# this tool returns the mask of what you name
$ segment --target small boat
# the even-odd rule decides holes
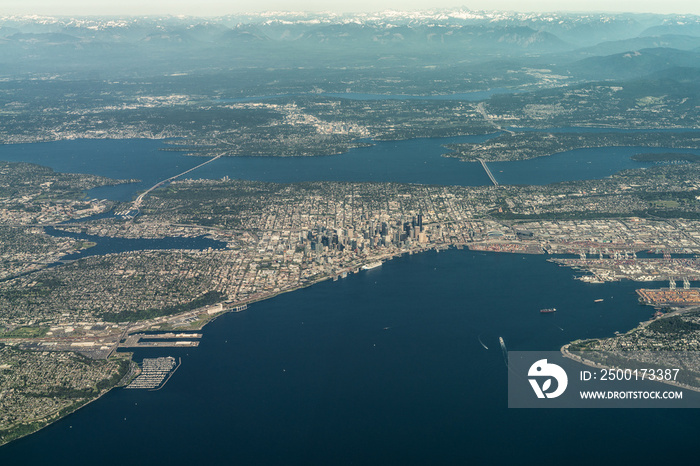
[[[593,301],[596,303],[602,302],[605,300],[603,299],[597,299]]]
[[[541,308],[540,313],[551,313],[556,312],[556,308],[547,308],[546,309],[542,309]]]
[[[499,341],[502,351],[503,358],[505,363],[506,367],[508,367],[508,351],[503,338],[499,336]]]

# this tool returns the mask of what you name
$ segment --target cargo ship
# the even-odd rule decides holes
[[[541,308],[540,313],[551,313],[556,312],[556,308],[547,308],[546,309],[542,309]]]
[[[368,270],[376,268],[382,265],[382,263],[381,261],[377,261],[365,265],[360,268],[363,270]]]

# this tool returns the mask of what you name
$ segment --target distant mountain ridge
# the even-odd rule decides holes
[[[83,37],[94,37],[118,32],[121,39],[138,41],[148,34],[175,29],[191,29],[196,28],[208,30],[205,40],[216,40],[225,29],[233,30],[245,25],[253,26],[264,35],[277,40],[294,40],[314,30],[334,30],[360,25],[378,30],[396,28],[415,31],[439,27],[469,30],[474,27],[497,30],[501,28],[525,28],[555,36],[558,40],[576,47],[585,47],[604,42],[623,40],[639,36],[683,35],[700,36],[700,17],[687,15],[669,16],[630,14],[590,14],[580,15],[564,13],[516,13],[452,9],[450,10],[402,11],[389,10],[379,13],[351,14],[276,12],[247,15],[233,15],[216,18],[176,17],[125,17],[85,18],[22,16],[0,16],[0,27],[10,28],[29,33],[57,33],[66,32]],[[281,35],[279,30],[289,30],[291,34]]]
[[[420,79],[419,88],[440,82],[441,92],[515,85],[558,85],[570,78],[579,82],[587,80],[634,79],[675,67],[698,67],[697,52],[700,48],[700,17],[685,15],[534,13],[489,12],[459,9],[412,11],[389,11],[361,14],[318,14],[298,12],[278,12],[205,18],[180,16],[152,17],[82,17],[0,16],[0,77],[46,74],[53,76],[159,76],[172,73],[251,69],[305,69],[331,67],[339,69],[388,69],[404,63],[402,80]],[[432,76],[426,71],[418,78],[406,75],[409,63],[412,70],[435,70]],[[345,77],[340,80],[354,83],[363,73]],[[372,78],[382,87],[383,71]]]
[[[628,79],[646,76],[676,67],[695,68],[700,67],[700,53],[692,50],[681,50],[672,48],[658,47],[624,52],[601,57],[592,57],[581,60],[568,66],[567,70],[579,78],[592,79]]]
[[[700,36],[672,34],[664,34],[666,35],[636,37],[614,41],[606,41],[593,46],[588,47],[577,50],[578,53],[595,56],[608,55],[633,51],[642,49],[659,48],[669,48],[683,50],[693,50],[700,47]]]

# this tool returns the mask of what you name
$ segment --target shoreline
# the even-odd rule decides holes
[[[174,331],[184,331],[201,330],[208,324],[224,314],[231,313],[236,313],[235,308],[239,306],[249,305],[279,296],[283,294],[288,293],[309,287],[314,285],[340,276],[343,272],[348,273],[356,273],[362,270],[362,266],[375,261],[385,261],[400,257],[406,254],[414,254],[428,252],[431,250],[438,251],[467,246],[472,243],[451,243],[442,245],[434,245],[420,249],[410,250],[384,254],[369,258],[365,258],[361,263],[343,269],[337,274],[323,275],[323,276],[304,283],[299,283],[289,288],[283,289],[264,295],[232,302],[223,301],[200,309],[170,316],[162,316],[155,319],[161,319],[165,318],[170,319],[184,316],[188,313],[193,313],[201,317],[206,317],[202,322],[195,326],[184,326],[178,329],[168,329]],[[134,333],[140,331],[160,331],[165,330],[159,328],[153,329],[152,326],[162,324],[161,322],[153,322],[152,324],[142,325],[135,328],[130,328],[127,334]],[[208,307],[222,305],[223,309],[211,315],[207,315]],[[133,324],[140,324],[147,321],[140,321]],[[519,250],[515,253],[521,253]]]
[[[606,369],[613,370],[619,368],[612,366],[607,366],[581,357],[570,352],[569,348],[572,343],[568,343],[560,348],[560,351],[564,357],[571,360],[588,367],[599,369]],[[700,387],[695,387],[674,381],[670,380],[644,380],[648,382],[654,382],[690,390],[696,392],[700,392]]]
[[[344,268],[339,274],[327,274],[309,281],[297,284],[287,289],[281,289],[275,292],[233,302],[220,302],[195,310],[169,316],[163,316],[153,319],[155,322],[142,321],[133,323],[137,326],[128,328],[126,334],[135,333],[141,331],[165,331],[165,329],[151,327],[166,324],[168,320],[182,317],[189,314],[198,316],[203,319],[194,326],[185,326],[168,330],[177,331],[184,331],[201,330],[207,325],[223,315],[229,313],[234,313],[237,306],[247,305],[273,298],[279,295],[303,289],[339,276],[342,272],[351,273],[357,273],[362,270],[362,266],[375,261],[386,261],[405,255],[409,255],[427,252],[433,250],[437,253],[443,250],[466,248],[471,251],[478,252],[505,253],[529,255],[542,254],[523,250],[489,249],[489,246],[503,245],[499,242],[484,241],[480,242],[465,242],[438,244],[430,244],[420,248],[392,252],[366,258],[350,267]],[[93,398],[73,408],[68,412],[62,415],[58,412],[54,418],[32,431],[4,443],[0,447],[13,441],[35,433],[47,426],[68,416],[83,407],[99,399],[113,389],[121,386],[122,378],[117,384],[105,390]],[[603,367],[592,361],[585,360],[572,354],[568,350],[570,343],[561,348],[562,354],[566,357],[575,361],[591,367]],[[212,314],[208,314],[212,306],[218,305],[225,307],[220,311]],[[696,389],[675,383],[676,386],[693,390],[700,392],[700,388]],[[133,362],[133,351],[129,356],[130,365]],[[118,343],[110,355],[119,349]]]
[[[27,424],[24,423],[9,429],[8,432],[11,436],[12,431],[24,426],[31,426],[35,423],[41,424],[29,432],[20,435],[9,439],[0,443],[0,449],[4,446],[35,433],[54,423],[66,418],[72,414],[94,402],[101,398],[114,389],[123,386],[122,382],[130,373],[130,368],[133,363],[132,359],[133,353],[122,353],[128,356],[129,365],[126,373],[112,386],[103,390],[92,398],[84,400],[82,403],[76,403],[70,406],[66,407],[68,411],[63,413],[60,410],[45,421],[34,421]]]

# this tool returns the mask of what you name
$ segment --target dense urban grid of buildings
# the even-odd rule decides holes
[[[684,178],[695,166],[664,166],[645,170],[643,175],[632,171],[599,181],[573,182],[541,187],[467,187],[328,182],[283,184],[228,180],[182,180],[155,191],[146,197],[137,218],[112,218],[62,225],[58,228],[101,236],[162,238],[170,236],[198,237],[205,234],[226,244],[224,249],[137,251],[85,258],[59,267],[46,267],[17,247],[11,261],[5,263],[7,279],[0,283],[0,297],[4,310],[0,322],[9,332],[22,327],[44,328],[73,322],[134,321],[192,310],[192,303],[210,305],[216,298],[237,305],[358,270],[363,265],[422,249],[461,246],[498,251],[578,254],[580,259],[555,259],[558,263],[589,271],[584,280],[697,278],[695,259],[637,258],[636,252],[696,253],[700,248],[700,221],[635,215],[649,210],[661,214],[682,209],[694,217],[698,203],[693,196],[698,186]],[[52,238],[33,227],[31,247],[51,250],[44,263],[77,244],[71,240]],[[94,199],[73,215],[82,216],[85,211],[102,211],[106,205]],[[14,236],[17,245],[31,237],[17,229]],[[54,206],[36,201],[37,216]],[[57,219],[50,216],[44,224],[53,224]]]

